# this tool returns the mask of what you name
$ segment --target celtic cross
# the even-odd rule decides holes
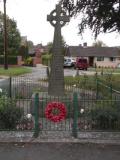
[[[69,22],[69,18],[62,9],[60,4],[58,4],[57,6],[56,4],[56,9],[51,12],[50,15],[47,16],[47,21],[49,21],[52,26],[55,27],[54,36],[52,52],[51,70],[49,79],[48,94],[51,95],[63,96],[64,94],[64,75],[63,64],[64,58],[62,52],[62,47],[61,32],[61,28],[67,23],[65,22]]]
[[[66,15],[64,11],[62,9],[60,4],[58,5],[56,5],[56,9],[51,12],[50,15],[47,16],[47,21],[50,21],[51,25],[55,27],[58,25],[60,26],[58,27],[62,27],[67,23],[65,22],[69,22],[69,17],[67,16]]]

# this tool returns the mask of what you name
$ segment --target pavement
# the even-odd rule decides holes
[[[103,145],[91,144],[69,143],[56,143],[52,142],[54,143],[42,143],[32,144],[24,143],[20,144],[16,143],[10,144],[0,144],[0,160],[16,160],[14,159],[21,160],[120,160],[120,146],[112,145]]]
[[[78,134],[77,138],[75,138],[72,136],[72,132],[68,131],[45,131],[39,132],[39,134],[37,138],[34,138],[33,134],[35,133],[31,131],[0,131],[0,143],[28,143],[32,144],[37,143],[45,143],[50,142],[48,143],[54,142],[59,143],[57,142],[65,143],[63,142],[70,143],[80,143],[84,144],[88,143],[95,144],[102,144],[115,145],[119,145],[120,147],[120,132],[92,132],[94,131],[86,132],[78,132]]]

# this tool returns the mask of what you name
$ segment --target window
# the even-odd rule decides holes
[[[97,61],[104,61],[104,57],[97,57]]]
[[[112,57],[110,57],[110,61],[112,62],[116,60],[116,58]]]

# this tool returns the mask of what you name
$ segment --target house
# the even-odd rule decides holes
[[[48,50],[47,46],[43,46],[41,43],[34,46],[34,47],[29,50],[29,56],[31,56],[33,60],[33,66],[37,66],[35,65],[40,64],[42,63],[42,56],[43,54],[48,52]]]
[[[83,57],[88,59],[89,66],[94,67],[94,66],[101,67],[111,67],[115,68],[119,66],[120,66],[120,49],[116,47],[91,47],[93,46],[89,47],[87,46],[85,42],[85,46],[69,46],[66,51],[66,56],[73,57]]]

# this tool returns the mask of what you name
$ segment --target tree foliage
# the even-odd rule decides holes
[[[52,51],[53,42],[48,42],[47,45],[49,55],[50,53],[51,55]]]
[[[22,56],[23,60],[24,59],[28,57],[28,46],[22,45],[21,45],[18,51],[18,54]]]
[[[7,42],[8,50],[8,54],[18,54],[18,50],[20,46],[21,40],[21,38],[19,30],[17,28],[17,24],[15,20],[14,19],[10,19],[7,15]],[[3,14],[4,13],[0,12],[0,54],[3,54],[4,52],[4,31]]]
[[[70,16],[72,17],[72,16],[80,14],[81,20],[79,24],[79,29],[80,33],[83,33],[87,26],[88,27],[93,31],[93,32],[96,38],[100,32],[111,32],[116,31],[120,32],[120,0],[59,0],[62,2],[64,10],[67,11],[68,11]]]
[[[34,43],[30,40],[27,41],[26,39],[26,42],[21,45],[19,49],[19,56],[20,54],[23,58],[24,59],[28,58],[29,57],[29,53],[34,49]]]
[[[27,41],[28,50],[29,50],[33,49],[34,45],[34,43],[30,40]]]
[[[97,47],[106,47],[106,44],[102,41],[99,40],[95,42],[92,44],[92,46]]]

